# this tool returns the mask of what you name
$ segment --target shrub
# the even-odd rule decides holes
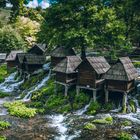
[[[9,128],[11,126],[9,122],[4,121],[0,121],[0,130],[3,130]]]
[[[101,119],[97,119],[93,120],[93,123],[102,124],[112,124],[113,123],[113,119],[110,115],[110,117],[108,117]]]
[[[106,103],[103,107],[106,111],[110,111],[113,107],[113,103]]]
[[[100,110],[101,106],[96,100],[96,102],[92,101],[87,111],[87,114],[92,115],[93,115],[98,111]]]
[[[8,93],[4,93],[0,91],[0,98],[3,98],[9,96],[9,94]]]
[[[4,136],[0,136],[0,140],[6,140],[6,137]]]
[[[8,75],[7,71],[7,67],[4,63],[3,65],[0,65],[0,83],[3,82]]]
[[[8,110],[10,114],[11,115],[23,118],[30,118],[35,116],[36,114],[36,109],[32,108],[28,108],[24,105],[26,104],[24,104],[20,101],[16,101],[11,103],[10,102],[4,103],[4,107],[8,108]]]
[[[91,130],[96,130],[97,129],[95,125],[91,123],[87,123],[84,127],[84,129]]]
[[[140,67],[140,62],[133,62],[134,66],[136,67]]]
[[[117,135],[117,140],[132,140],[132,135],[125,132],[120,132],[122,133],[119,133],[118,137]]]

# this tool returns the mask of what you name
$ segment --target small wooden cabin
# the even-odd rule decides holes
[[[68,56],[64,59],[58,64],[57,63],[56,67],[52,70],[56,72],[56,83],[60,84],[65,86],[65,96],[67,96],[68,88],[72,85],[76,85],[77,79],[77,71],[75,71],[75,70],[81,62],[82,61],[80,57],[76,56]]]
[[[106,80],[102,79],[103,75],[109,70],[110,66],[106,60],[105,58],[100,56],[101,57],[86,57],[78,67],[77,69],[78,71],[78,78],[77,85],[76,90],[77,88],[77,94],[79,94],[79,90],[81,89],[85,89],[92,90],[93,92],[93,98],[95,102],[96,98],[96,94],[97,90],[99,90],[103,88],[105,81]]]
[[[56,48],[55,48],[51,54],[51,67],[53,68],[65,58],[68,56],[71,56],[76,55],[76,54],[72,48],[58,47]]]
[[[16,57],[18,53],[23,53],[23,51],[21,50],[17,50],[19,51],[11,51],[9,55],[8,55],[6,59],[7,65],[8,68],[12,67],[16,67],[17,66],[16,61]]]
[[[44,55],[45,51],[46,51],[47,45],[45,44],[34,44],[36,45],[32,45],[34,46],[28,50],[28,53],[33,54],[40,55]]]
[[[23,74],[24,72],[28,73],[31,73],[41,68],[42,68],[42,67],[45,63],[45,57],[43,56],[32,54],[21,53],[17,55],[16,61],[19,71],[22,70]]]
[[[5,62],[7,54],[5,53],[0,53],[0,63],[1,63]]]
[[[127,93],[128,93],[134,89],[135,87],[134,83],[136,78],[138,77],[138,75],[137,71],[129,58],[130,57],[122,57],[120,58],[119,58],[117,62],[112,66],[111,67],[105,75],[104,77],[106,80],[106,102],[108,102],[108,92],[111,91],[124,93],[124,104],[126,104],[126,99]]]

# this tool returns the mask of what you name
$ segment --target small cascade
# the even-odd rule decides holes
[[[77,111],[76,114],[77,115],[79,116],[84,114],[87,110],[89,107],[91,103],[90,101],[89,104],[88,104],[83,108]]]
[[[56,136],[55,139],[56,140],[67,140],[66,137],[67,137],[66,132],[67,132],[67,128],[65,124],[63,123],[65,119],[66,118],[62,115],[56,115],[51,117],[52,119],[53,124],[50,126],[57,128],[60,136]]]
[[[51,74],[51,70],[50,70],[48,75],[37,85],[34,86],[31,91],[29,91],[25,97],[23,99],[24,102],[30,101],[33,91],[34,92],[38,90],[44,86],[49,79]]]
[[[19,81],[19,78],[15,79],[15,77],[17,73],[18,72],[16,72],[12,73],[8,78],[6,78],[4,82],[0,84],[0,90],[3,92],[9,93],[12,92],[21,85],[24,81],[25,80]]]

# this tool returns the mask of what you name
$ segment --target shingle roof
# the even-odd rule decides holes
[[[107,72],[109,70],[110,66],[104,57],[100,56],[101,57],[86,57],[86,59],[92,67],[97,73],[98,74],[103,74]]]
[[[44,64],[45,62],[45,57],[44,56],[32,55],[25,55],[26,61],[28,64]]]
[[[51,56],[56,57],[63,57],[76,55],[76,54],[72,48],[65,48],[63,45],[62,47],[58,47],[56,48],[52,51]]]
[[[53,70],[53,71],[57,72],[61,72],[69,74],[67,73],[74,73],[76,68],[77,68],[77,67],[82,61],[80,57],[76,56],[68,56],[58,64],[57,65]]]
[[[6,59],[6,55],[8,54],[5,53],[0,53],[0,60],[5,60]]]
[[[120,58],[119,58],[118,62],[110,68],[108,72],[105,74],[104,78],[109,80],[113,80],[126,81],[130,81],[136,79],[138,76],[138,74],[134,66],[129,58],[130,57],[122,57]]]
[[[15,61],[16,57],[18,53],[23,53],[23,51],[22,50],[18,50],[16,51],[11,51],[9,55],[7,56],[6,61]]]

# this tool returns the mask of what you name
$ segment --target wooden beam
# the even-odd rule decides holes
[[[79,95],[80,91],[80,90],[79,86],[76,86],[76,94]]]
[[[127,92],[124,92],[123,97],[122,108],[123,106],[123,113],[126,113],[126,109],[127,99]]]
[[[108,103],[109,93],[109,91],[105,89],[105,103]]]
[[[97,90],[93,90],[93,99],[94,103],[96,100],[96,96]]]

